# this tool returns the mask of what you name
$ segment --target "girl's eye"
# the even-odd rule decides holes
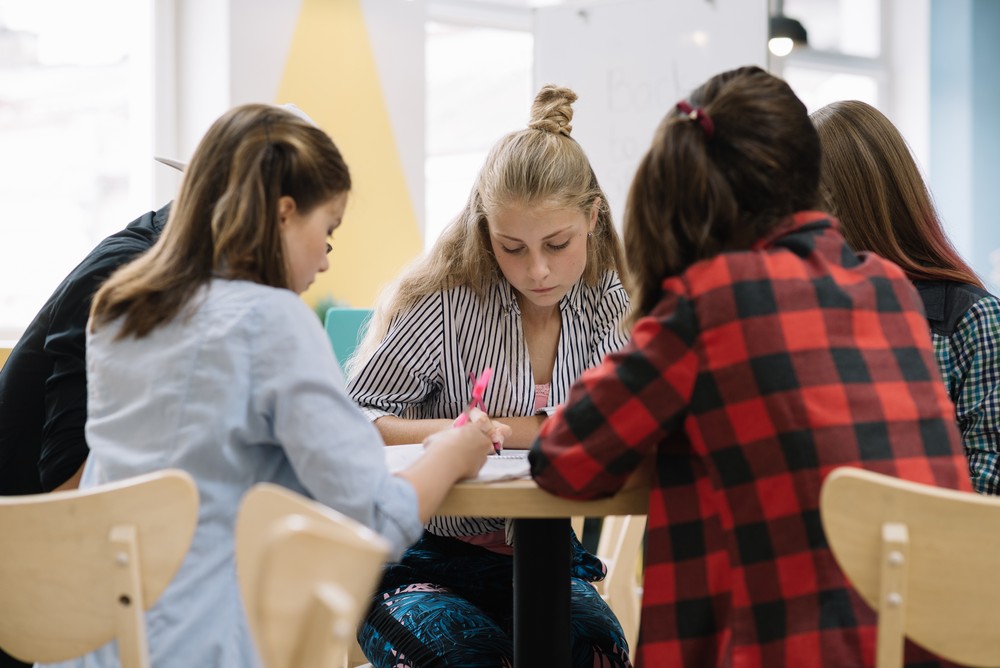
[[[512,249],[505,246],[501,245],[502,250],[506,253],[511,254],[517,254],[523,251],[524,247],[520,247]]]
[[[549,244],[549,248],[552,250],[561,250],[567,248],[571,240],[567,239],[566,241],[560,244]]]

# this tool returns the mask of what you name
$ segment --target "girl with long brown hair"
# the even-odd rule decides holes
[[[931,331],[937,362],[955,410],[975,490],[987,494],[1000,494],[1000,303],[953,247],[944,230],[929,191],[902,135],[886,116],[872,106],[860,101],[837,101],[811,114],[822,144],[821,191],[824,207],[839,218],[845,237],[855,250],[871,251],[899,265],[915,285],[921,297]]]
[[[200,493],[199,522],[189,555],[162,597],[146,616],[153,665],[244,667],[259,664],[238,591],[235,571],[233,528],[241,496],[253,485],[266,480],[311,496],[387,537],[396,555],[420,536],[422,526],[458,478],[475,475],[491,448],[492,424],[482,415],[473,425],[429,436],[423,460],[395,476],[387,471],[380,436],[347,396],[332,349],[313,311],[298,297],[328,264],[328,238],[342,221],[352,180],[338,148],[322,130],[290,112],[271,105],[243,105],[224,114],[208,130],[190,161],[164,231],[150,251],[112,275],[94,298],[87,342],[89,455],[82,477],[83,488],[165,468],[181,468],[193,475]],[[118,665],[114,647],[107,646],[71,665]]]

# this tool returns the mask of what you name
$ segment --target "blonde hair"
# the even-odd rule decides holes
[[[365,338],[348,366],[348,374],[353,373],[374,351],[384,337],[393,318],[431,293],[466,285],[482,298],[504,279],[490,244],[488,221],[491,214],[510,204],[533,205],[580,210],[589,217],[597,201],[598,205],[597,222],[587,246],[587,263],[583,278],[588,285],[596,285],[604,271],[623,269],[622,245],[614,226],[607,201],[584,151],[571,136],[572,104],[578,98],[572,90],[547,84],[535,96],[527,129],[505,135],[491,149],[475,181],[465,206],[446,228],[428,253],[404,271],[398,279],[384,289],[377,303]]]
[[[272,105],[250,104],[234,108],[215,121],[200,142],[188,167],[161,238],[145,255],[116,271],[95,295],[91,312],[93,329],[124,315],[124,322],[116,337],[142,337],[177,316],[201,286],[214,276],[251,281],[274,287],[289,287],[286,262],[279,227],[278,199],[289,195],[304,214],[351,187],[350,174],[338,149],[323,131],[294,114]]]

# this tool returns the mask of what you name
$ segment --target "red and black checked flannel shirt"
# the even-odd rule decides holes
[[[802,212],[749,251],[728,253],[692,266],[683,275],[665,280],[660,304],[635,326],[630,343],[579,378],[563,408],[545,422],[530,457],[537,484],[561,496],[586,499],[612,495],[648,454],[655,460],[649,512],[638,664],[646,667],[701,666],[871,666],[874,662],[876,616],[853,591],[828,550],[817,509],[821,481],[836,466],[853,465],[912,480],[971,491],[969,474],[951,404],[941,380],[918,294],[897,267],[871,254],[857,255],[845,243],[834,221],[822,213]],[[932,657],[908,642],[907,663]]]

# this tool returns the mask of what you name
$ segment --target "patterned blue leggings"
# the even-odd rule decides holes
[[[513,559],[464,542],[425,533],[424,537],[404,554],[402,562],[388,565],[370,611],[358,634],[358,642],[374,668],[431,668],[437,666],[450,666],[466,668],[509,667],[513,665]],[[578,667],[629,668],[628,650],[622,630],[614,615],[589,582],[604,578],[603,563],[584,550],[574,536],[570,607],[573,666]]]

